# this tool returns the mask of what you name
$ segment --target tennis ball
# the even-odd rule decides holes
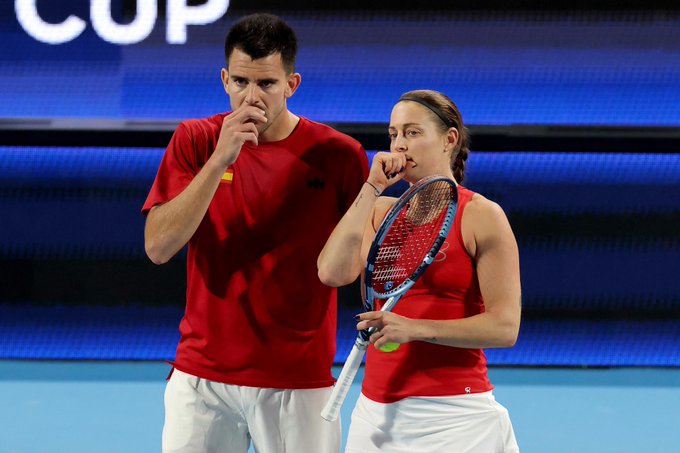
[[[400,347],[400,343],[394,343],[388,342],[379,348],[380,351],[385,352],[392,352],[396,350]]]

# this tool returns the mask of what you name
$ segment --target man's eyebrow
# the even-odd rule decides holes
[[[276,83],[278,79],[272,78],[264,78],[260,79],[256,79],[254,82],[259,84],[260,83],[268,82],[269,83]],[[248,77],[237,75],[232,75],[229,77],[233,80],[245,80],[249,82],[251,82],[251,81]]]

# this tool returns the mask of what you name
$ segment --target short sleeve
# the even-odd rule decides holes
[[[196,163],[196,157],[190,130],[185,123],[181,123],[174,133],[161,161],[156,177],[145,202],[142,208],[142,212],[145,216],[153,206],[170,201],[184,190],[197,174],[198,170]]]

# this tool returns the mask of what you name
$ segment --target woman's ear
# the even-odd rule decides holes
[[[453,152],[456,148],[459,138],[459,132],[454,126],[448,129],[446,135],[446,139],[445,150],[448,152]]]

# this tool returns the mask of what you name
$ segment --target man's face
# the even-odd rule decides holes
[[[286,101],[293,94],[299,83],[299,74],[294,73],[288,74],[284,68],[280,53],[275,53],[265,57],[255,60],[239,49],[234,49],[228,60],[228,69],[222,69],[222,78],[225,89],[229,96],[232,111],[236,111],[241,106],[250,105],[260,108],[264,111],[267,118],[267,123],[256,125],[260,134],[273,127],[275,129],[282,112],[287,109]]]

